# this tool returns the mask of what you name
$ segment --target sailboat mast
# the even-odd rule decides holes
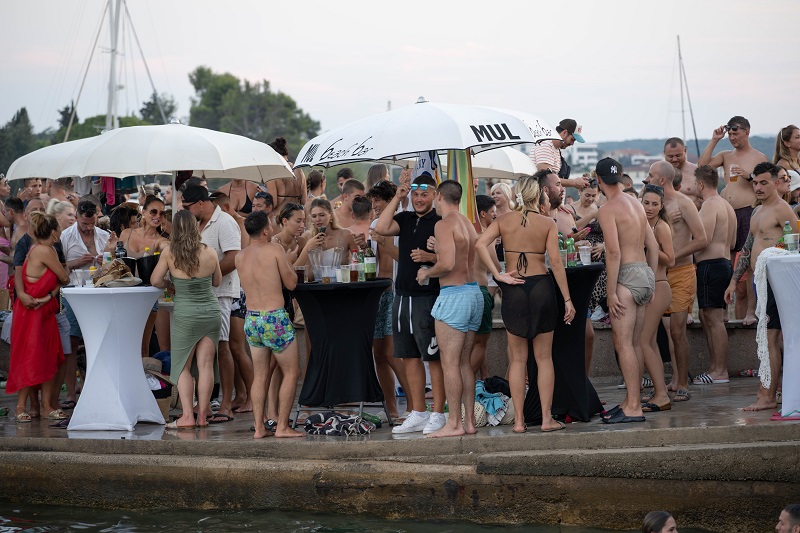
[[[680,43],[680,36],[677,36],[678,53],[679,65],[679,81],[680,93],[681,111],[682,129],[683,139],[686,139],[685,109],[684,106],[684,95],[683,91],[684,87],[682,60],[681,50]]]
[[[119,26],[121,11],[121,0],[109,0],[108,4],[109,10],[109,21],[111,42],[110,59],[107,112],[105,128],[109,130],[118,128],[117,103],[116,59],[118,52],[118,44]]]

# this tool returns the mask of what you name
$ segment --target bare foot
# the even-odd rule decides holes
[[[465,434],[474,435],[472,434],[477,434],[477,429],[474,424],[475,423],[464,423],[462,427],[464,428]]]
[[[524,424],[520,425],[515,424],[514,429],[513,427],[513,432],[518,433],[525,433],[527,430],[527,426],[523,423]]]
[[[759,321],[758,320],[756,316],[752,314],[747,314],[743,320],[742,319],[742,324],[745,326],[750,326],[755,324]]]
[[[268,437],[275,435],[274,433],[263,429],[263,424],[261,430],[257,429],[253,437],[255,439],[260,439]]]
[[[463,436],[465,433],[465,429],[460,424],[458,428],[454,428],[447,424],[445,426],[433,433],[427,435],[428,438],[435,438],[450,437]]]
[[[307,433],[298,431],[294,429],[286,427],[288,428],[281,430],[283,429],[277,428],[274,434],[276,438],[292,438],[305,437]]]
[[[253,412],[252,403],[249,399],[244,405],[238,406],[233,408],[234,413],[244,413]]]
[[[766,399],[757,399],[752,405],[742,408],[743,411],[751,411],[749,412],[757,411],[773,409],[777,409],[777,402],[774,400],[771,401]]]

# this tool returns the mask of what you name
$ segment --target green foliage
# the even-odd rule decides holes
[[[156,92],[153,92],[149,100],[143,103],[143,107],[140,110],[140,114],[143,121],[148,124],[157,125],[168,123],[170,119],[174,116],[177,110],[177,103],[174,98],[170,95],[163,93],[159,96]],[[166,123],[162,118],[161,112],[157,104],[160,103],[166,118]]]
[[[70,132],[69,140],[74,140],[97,136],[105,129],[106,115],[97,115],[92,117],[89,117],[80,123],[74,122]],[[119,123],[120,127],[143,125],[149,124],[136,116],[119,116]],[[51,144],[63,142],[66,131],[66,127],[62,127],[53,135]]]
[[[60,128],[66,128],[68,125],[74,109],[74,100],[71,103],[58,111],[59,115],[58,123]],[[76,113],[72,123],[79,123],[79,118]]]
[[[286,138],[291,159],[307,141],[318,134],[321,125],[300,109],[292,98],[284,93],[271,91],[268,81],[252,83],[246,80],[241,81],[230,73],[217,74],[207,67],[200,66],[188,75],[196,93],[196,98],[192,99],[190,114],[190,125],[241,135],[266,143],[272,142],[277,136]]]
[[[25,107],[23,107],[16,112],[10,121],[0,128],[0,172],[5,173],[11,164],[18,158],[40,147],[38,144],[33,132],[33,127]]]

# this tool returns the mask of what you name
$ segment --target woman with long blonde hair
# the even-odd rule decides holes
[[[170,242],[163,250],[151,277],[151,285],[162,288],[174,287],[174,317],[171,341],[171,364],[170,381],[178,386],[181,403],[182,413],[178,419],[166,426],[170,429],[188,429],[208,426],[207,418],[211,415],[210,401],[213,384],[218,374],[216,360],[221,324],[220,306],[212,288],[219,286],[222,276],[216,252],[202,243],[197,220],[189,211],[184,210],[175,214]],[[193,415],[193,379],[197,379],[198,414],[196,423]]]
[[[521,177],[516,185],[516,209],[498,217],[480,236],[476,245],[478,254],[501,288],[503,295],[501,313],[506,326],[509,352],[509,383],[515,410],[514,432],[526,432],[523,409],[529,344],[533,341],[534,354],[538,368],[537,381],[542,410],[542,431],[547,432],[564,429],[565,425],[553,419],[551,411],[555,376],[552,358],[552,345],[558,307],[553,279],[555,279],[565,302],[564,322],[570,324],[576,313],[571,300],[564,267],[559,259],[551,260],[552,277],[545,264],[545,254],[552,258],[560,258],[557,227],[553,219],[539,212],[541,194],[536,175]],[[508,270],[505,274],[499,272],[487,248],[499,237],[504,241]]]

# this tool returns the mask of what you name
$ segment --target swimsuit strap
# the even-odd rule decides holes
[[[533,212],[536,213],[536,211],[530,209],[526,209],[522,215],[522,219],[521,224],[522,226],[526,226],[527,224],[527,215],[529,212]]]

